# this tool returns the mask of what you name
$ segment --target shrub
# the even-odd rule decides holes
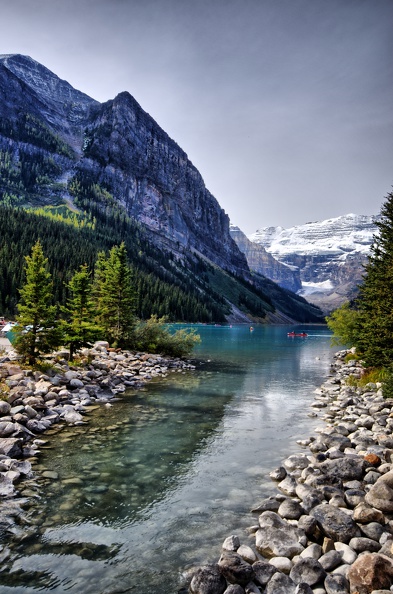
[[[140,322],[136,325],[135,332],[135,345],[138,350],[166,355],[176,357],[184,357],[189,356],[196,344],[200,342],[200,338],[194,330],[180,329],[172,333],[165,322],[165,318],[159,318],[154,314],[150,319],[145,322]]]

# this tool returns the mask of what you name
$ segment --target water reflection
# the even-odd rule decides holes
[[[193,374],[174,374],[165,379],[153,382],[141,393],[133,394],[109,409],[101,408],[92,413],[89,427],[60,433],[40,461],[41,467],[58,474],[58,480],[48,480],[35,512],[36,529],[30,538],[14,548],[6,573],[0,574],[3,594],[27,594],[34,592],[101,594],[120,592],[171,594],[177,591],[179,574],[184,567],[210,561],[217,557],[222,539],[235,530],[247,542],[242,529],[256,520],[248,511],[256,501],[275,490],[267,478],[268,472],[287,455],[289,443],[293,452],[295,437],[306,435],[313,422],[306,415],[314,387],[320,384],[328,369],[331,353],[325,329],[315,330],[316,336],[305,341],[287,341],[285,328],[257,328],[250,334],[247,328],[210,328],[202,328],[203,342],[195,355],[204,361]]]

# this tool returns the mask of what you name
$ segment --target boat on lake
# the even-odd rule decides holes
[[[306,337],[309,335],[305,332],[303,332],[297,333],[293,331],[292,332],[288,332],[287,335],[289,337]]]

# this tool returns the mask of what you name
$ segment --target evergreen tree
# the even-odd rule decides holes
[[[70,292],[70,296],[64,309],[67,318],[62,324],[64,332],[64,342],[69,345],[70,353],[70,359],[73,360],[74,353],[84,347],[88,347],[102,335],[103,330],[98,324],[94,322],[95,314],[95,304],[92,297],[92,285],[89,271],[85,263],[74,274],[67,286]]]
[[[135,323],[135,295],[132,283],[132,275],[127,258],[127,252],[124,241],[118,246],[114,246],[107,257],[101,252],[96,263],[95,284],[95,294],[97,302],[98,322],[103,328],[108,341],[115,346],[126,348],[132,346]]]
[[[355,344],[359,353],[369,366],[388,366],[393,360],[393,193],[390,193],[381,210],[381,220],[376,222],[379,232],[375,238],[366,268],[366,272],[356,305],[359,313],[360,328]]]
[[[18,306],[15,349],[28,360],[29,364],[34,365],[40,354],[49,352],[61,344],[61,334],[55,324],[56,312],[56,306],[52,305],[52,283],[51,276],[47,268],[47,259],[44,255],[39,239],[32,249],[31,256],[24,257],[26,262],[25,269],[26,281],[20,290],[21,300]]]

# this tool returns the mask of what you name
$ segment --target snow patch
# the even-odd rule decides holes
[[[327,293],[331,292],[334,288],[334,286],[330,280],[319,282],[302,282],[302,289],[297,293],[304,297],[308,296],[315,293]]]
[[[279,227],[266,227],[249,236],[250,241],[263,245],[267,251],[279,260],[290,254],[309,256],[317,255],[328,256],[345,260],[350,254],[357,253],[368,254],[377,230],[375,223],[376,217],[365,215],[350,214],[318,222],[314,222],[286,229]]]

